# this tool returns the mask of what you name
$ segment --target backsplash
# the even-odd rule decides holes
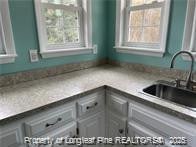
[[[152,66],[135,63],[131,63],[118,61],[105,59],[101,59],[103,60],[97,60],[87,61],[79,63],[73,63],[61,65],[54,67],[47,68],[34,70],[27,71],[9,74],[0,76],[0,87],[12,85],[28,81],[37,80],[43,78],[54,76],[67,73],[70,72],[85,69],[90,68],[107,64],[115,66],[120,66],[127,69],[135,71],[149,73],[175,79],[178,78],[182,79],[186,79],[187,77],[187,71],[186,71],[175,69],[170,70],[169,68],[165,68]],[[193,73],[194,77],[196,77],[196,72]]]
[[[4,75],[0,76],[0,87],[12,85],[17,84],[23,82],[35,80],[48,77],[53,76],[70,72],[80,70],[89,68],[94,67],[100,65],[106,64],[107,62],[106,58],[101,60],[96,60],[88,61],[77,63],[73,63],[61,65],[54,67],[40,69],[27,71],[15,73]]]
[[[120,66],[124,68],[140,72],[149,73],[162,76],[170,78],[178,79],[182,79],[186,80],[188,73],[188,71],[181,70],[177,69],[172,69],[160,67],[158,67],[147,65],[135,63],[125,62],[113,60],[109,60],[108,63],[112,65]],[[193,73],[194,78],[196,78],[196,72]]]

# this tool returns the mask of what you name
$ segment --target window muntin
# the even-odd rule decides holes
[[[45,31],[45,37],[44,39],[46,43],[46,49],[50,50],[71,48],[82,47],[84,46],[83,28],[82,9],[81,3],[77,0],[42,0],[42,10],[43,24]]]
[[[48,3],[55,4],[68,5],[75,5],[76,7],[77,3],[77,0],[42,0],[43,3]]]
[[[150,0],[128,0],[126,4],[126,13],[125,22],[124,41],[124,45],[127,46],[143,47],[148,48],[160,48],[162,26],[163,10],[164,4],[164,0],[156,0],[158,1]]]

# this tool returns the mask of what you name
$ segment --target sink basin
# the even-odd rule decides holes
[[[168,101],[176,103],[189,108],[195,111],[196,111],[196,92],[190,91],[185,89],[179,88],[172,86],[164,84],[154,84],[150,86],[144,89],[143,88],[143,93],[153,96],[157,97],[155,98],[160,98]]]

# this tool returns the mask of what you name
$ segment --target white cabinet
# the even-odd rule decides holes
[[[0,147],[22,147],[23,141],[22,127],[20,123],[15,123],[11,124],[0,127]]]
[[[111,112],[108,112],[107,117],[107,129],[106,127],[107,133],[107,137],[111,138],[120,137],[125,137],[126,135],[126,119],[121,118]],[[115,144],[113,145],[109,145],[112,147],[124,147],[124,145]]]
[[[127,110],[128,104],[127,99],[122,96],[118,94],[110,92],[107,92],[106,96],[107,96],[106,102],[107,100],[107,105],[108,109],[109,109],[113,112],[118,114],[118,115],[127,117],[127,113],[128,109]]]
[[[159,137],[162,136],[145,127],[137,123],[133,122],[129,122],[128,127],[128,137]],[[142,147],[142,146],[151,147],[156,147],[156,145],[148,144],[150,145],[138,145],[137,143],[137,146]],[[134,145],[135,144],[131,145],[134,146]]]
[[[76,118],[76,107],[75,103],[69,103],[62,106],[55,108],[52,109],[45,112],[42,112],[38,114],[28,118],[25,121],[24,125],[25,131],[25,135],[29,137],[33,137],[42,136],[42,135],[54,130],[55,129],[67,124],[68,123],[74,121]]]
[[[112,138],[115,140],[115,137],[125,137],[127,134],[127,111],[128,103],[125,97],[122,96],[118,94],[111,92],[108,91],[106,95],[107,96],[106,100],[107,104],[107,112],[106,116],[107,122],[106,127],[107,133],[107,137]],[[114,147],[123,147],[126,145],[118,144],[112,144],[114,145],[109,145],[107,146]]]
[[[167,114],[152,108],[135,102],[131,102],[129,106],[129,134],[132,135],[136,134],[142,136],[153,136],[158,137],[156,136],[161,136],[165,139],[166,143],[165,146],[170,147],[172,146],[170,137],[185,137],[187,140],[188,144],[184,146],[189,147],[195,147],[196,145],[196,125],[190,123]],[[179,139],[178,143],[182,141],[183,144],[183,138],[181,141]]]
[[[104,91],[100,91],[100,92],[93,93],[81,98],[81,99],[77,101],[78,111],[78,116],[81,117],[87,117],[95,113],[100,111],[104,111],[105,107],[105,93]]]
[[[78,121],[79,135],[81,137],[89,137],[87,138],[94,137],[105,137],[105,112],[100,112],[98,113],[97,113],[84,119]],[[98,147],[102,146],[101,144],[97,144],[96,147]],[[83,147],[89,146],[93,146],[91,145],[83,145]]]
[[[75,137],[77,136],[76,131],[77,127],[75,122],[71,122],[73,123],[70,123],[64,126],[54,130],[54,131],[51,132],[42,136],[43,137],[47,137],[52,138],[54,139],[54,143],[53,143],[52,147],[68,147],[68,146],[72,147],[76,147],[76,145],[68,145],[65,141],[64,143],[63,138],[70,137],[74,138]],[[43,147],[45,147],[44,145]]]

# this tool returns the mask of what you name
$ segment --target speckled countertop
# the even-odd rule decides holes
[[[143,88],[148,86],[157,80],[171,80],[161,76],[138,72],[133,71],[125,69],[121,67],[106,65],[107,66],[102,66],[73,72],[65,74],[33,81],[21,83],[13,86],[4,87],[0,88],[0,124],[17,119],[24,117],[28,112],[31,113],[45,106],[51,106],[58,102],[67,100],[72,98],[82,93],[90,91],[94,89],[101,88],[108,88],[117,92],[123,93],[129,96],[133,97],[134,100],[137,100],[153,106],[166,112],[180,117],[189,121],[196,124],[196,112],[180,106],[158,99],[145,95],[139,92]]]

